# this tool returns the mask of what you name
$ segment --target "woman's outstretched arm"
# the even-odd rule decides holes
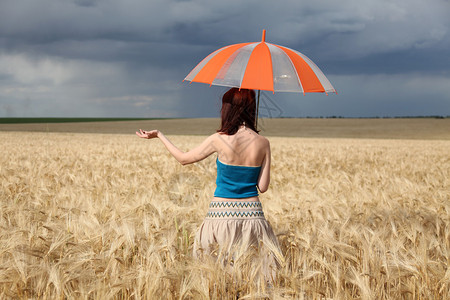
[[[202,160],[217,151],[214,142],[216,134],[211,135],[206,139],[197,147],[187,152],[184,152],[178,148],[161,132],[157,130],[147,131],[141,129],[135,133],[140,137],[148,139],[159,138],[168,150],[180,163],[184,165],[193,163]]]

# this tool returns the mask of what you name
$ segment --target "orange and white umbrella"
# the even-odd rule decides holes
[[[209,55],[204,59],[188,74],[184,80],[195,82],[206,83],[212,85],[224,86],[258,90],[289,92],[302,92],[303,94],[312,92],[325,93],[336,93],[336,91],[324,74],[310,59],[300,52],[281,46],[265,42],[265,30],[263,30],[262,38],[262,42],[243,43],[227,46],[217,50]]]

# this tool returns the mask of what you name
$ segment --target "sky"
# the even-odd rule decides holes
[[[266,42],[285,46],[305,54],[319,66],[337,91],[338,95],[263,92],[261,116],[274,117],[317,117],[321,116],[364,117],[377,117],[450,115],[450,0],[320,0],[316,1],[284,0],[221,1],[199,0],[0,0],[0,117],[131,117],[142,118],[165,117],[219,117],[221,96],[228,89],[204,84],[181,82],[185,77],[202,59],[215,50],[231,44],[260,41],[262,30],[266,29]]]

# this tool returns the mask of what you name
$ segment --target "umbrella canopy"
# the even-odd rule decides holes
[[[307,93],[311,92],[328,93],[336,91],[324,74],[310,59],[300,52],[281,46],[265,42],[265,30],[263,30],[262,38],[262,42],[243,43],[227,46],[217,50],[209,55],[204,59],[188,74],[184,80],[221,86],[236,87],[248,89],[287,92],[298,92]]]

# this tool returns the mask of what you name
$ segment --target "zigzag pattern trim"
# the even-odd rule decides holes
[[[214,218],[236,217],[264,217],[264,213],[261,211],[240,212],[228,212],[224,211],[226,212],[209,212],[207,213],[207,217]]]
[[[219,202],[211,202],[209,206],[211,208],[231,208],[229,207],[236,208],[260,208],[262,207],[261,202],[256,201],[250,202],[225,202],[221,201]]]

